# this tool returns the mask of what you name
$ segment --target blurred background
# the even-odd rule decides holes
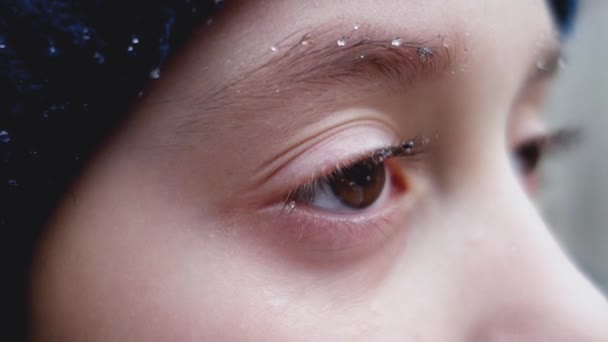
[[[544,188],[541,194],[541,205],[547,219],[565,248],[582,269],[608,295],[608,157],[608,69],[608,0],[582,0],[575,28],[565,45],[567,64],[550,94],[547,106],[547,116],[551,127],[573,127],[581,129],[580,138],[575,145],[564,154],[552,156],[547,159],[542,169]]]

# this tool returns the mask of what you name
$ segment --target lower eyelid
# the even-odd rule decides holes
[[[344,213],[330,213],[298,205],[292,208],[282,202],[260,210],[259,214],[270,229],[264,233],[276,244],[283,246],[290,246],[288,253],[310,257],[318,256],[322,258],[345,257],[365,254],[381,248],[387,240],[393,239],[397,234],[407,230],[408,220],[413,213],[416,200],[413,194],[393,192],[388,193],[386,203],[360,212]],[[398,163],[390,163],[395,167],[399,167]]]
[[[397,206],[388,207],[367,215],[329,215],[309,210],[296,208],[291,209],[278,206],[264,210],[263,214],[269,216],[273,227],[280,229],[279,238],[286,244],[305,254],[325,256],[336,253],[349,255],[364,253],[379,247],[383,242],[391,237],[396,228],[405,224],[403,211],[397,210]]]

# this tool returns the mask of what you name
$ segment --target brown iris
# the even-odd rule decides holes
[[[384,163],[377,163],[370,161],[363,161],[344,169],[334,178],[329,183],[330,187],[337,198],[345,205],[353,209],[361,209],[369,206],[375,202],[381,194],[385,184],[386,174]]]

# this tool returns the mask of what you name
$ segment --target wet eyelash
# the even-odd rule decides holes
[[[376,165],[384,163],[387,160],[392,158],[411,157],[421,154],[424,150],[425,145],[430,142],[430,138],[413,138],[392,146],[377,149],[345,163],[338,164],[326,174],[315,177],[306,183],[299,186],[289,192],[285,198],[283,212],[293,210],[297,202],[302,200],[309,201],[314,198],[314,192],[320,188],[325,192],[325,187],[319,187],[319,184],[326,184],[343,177],[343,171],[359,163],[372,163]]]

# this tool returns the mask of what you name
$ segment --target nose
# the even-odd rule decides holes
[[[475,292],[487,300],[475,301],[480,304],[475,310],[476,317],[467,340],[475,342],[502,341],[608,341],[608,303],[601,294],[570,261],[553,237],[535,208],[514,178],[507,176],[504,181],[491,183],[484,191],[480,189],[476,203],[485,203],[470,214],[477,223],[472,225],[491,231],[492,237],[486,240],[493,242],[480,243],[477,249],[482,250],[482,259],[469,262],[469,275],[476,287]]]

